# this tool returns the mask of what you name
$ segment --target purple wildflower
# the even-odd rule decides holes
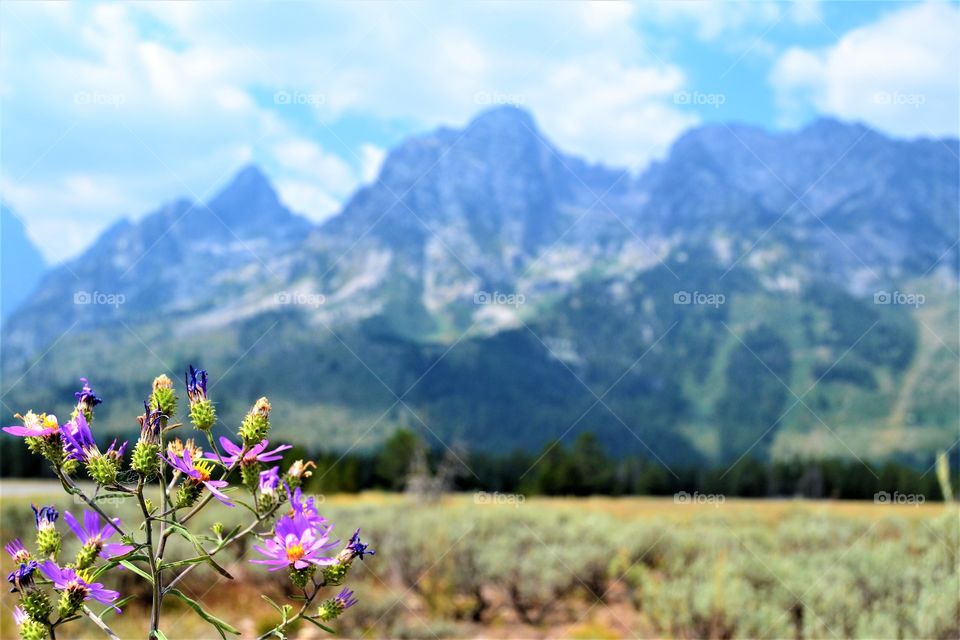
[[[59,430],[59,426],[56,416],[43,414],[38,415],[29,410],[25,416],[16,415],[22,419],[24,424],[5,427],[3,427],[3,431],[15,436],[26,437],[47,436],[55,433]]]
[[[304,500],[301,489],[298,487],[291,493],[288,486],[287,489],[291,506],[291,517],[295,518],[300,517],[306,520],[312,527],[321,528],[325,526],[326,519],[320,516],[316,507],[315,500],[312,496]]]
[[[23,625],[29,618],[28,614],[19,606],[15,606],[13,612],[14,621],[16,626],[19,627]]]
[[[275,495],[280,482],[279,465],[272,468],[261,472],[259,478],[259,489],[262,494],[269,495]]]
[[[185,373],[185,379],[189,400],[192,403],[207,399],[207,379],[208,375],[206,370],[196,369],[190,364],[188,373]]]
[[[229,455],[223,457],[223,462],[229,466],[233,466],[239,460],[244,464],[252,464],[256,462],[273,462],[283,459],[279,453],[292,448],[292,445],[282,445],[271,451],[265,451],[269,443],[266,439],[255,445],[245,452],[241,446],[235,444],[225,437],[220,437],[220,442],[223,448]],[[216,460],[218,455],[209,452],[204,455],[208,458]]]
[[[76,596],[78,600],[87,600],[92,599],[110,606],[120,596],[117,591],[105,589],[102,583],[91,583],[83,578],[72,568],[61,568],[54,561],[48,560],[39,566],[42,573],[53,582],[54,588],[60,591],[65,591]],[[119,608],[112,606],[119,613]]]
[[[128,445],[128,441],[124,441],[118,449],[117,445],[118,438],[115,438],[104,454],[105,456],[112,457],[116,458],[118,460],[122,459]]]
[[[82,411],[78,412],[75,418],[64,425],[62,431],[65,442],[64,448],[70,458],[86,463],[90,457],[98,454],[99,452],[88,423]]]
[[[33,587],[33,574],[39,565],[34,559],[29,561],[20,563],[17,569],[8,574],[8,582],[14,585],[17,589],[26,590]]]
[[[354,592],[345,586],[338,595],[334,599],[344,610],[358,603],[358,600],[354,596]]]
[[[264,560],[251,560],[252,563],[271,565],[270,572],[289,567],[296,569],[304,569],[312,565],[320,566],[337,564],[337,558],[321,555],[339,543],[329,541],[329,529],[316,529],[302,517],[284,517],[279,519],[276,525],[273,538],[265,542],[264,546],[254,545],[254,549],[268,558]]]
[[[117,531],[109,522],[100,527],[101,520],[99,515],[92,511],[84,511],[82,526],[70,512],[64,512],[64,520],[83,545],[90,545],[97,549],[101,557],[108,558],[125,555],[134,549],[134,546],[111,542],[107,544],[106,540]],[[113,522],[119,527],[120,522],[119,518],[114,518]]]
[[[199,460],[194,464],[190,448],[185,447],[180,457],[169,450],[167,456],[160,454],[161,458],[173,468],[180,471],[194,481],[203,485],[221,502],[227,506],[234,506],[227,496],[218,489],[228,486],[227,482],[223,480],[211,480],[210,475],[213,468],[212,463],[205,460]]]
[[[102,399],[98,396],[96,394],[90,386],[87,378],[81,376],[80,380],[83,384],[82,390],[74,393],[78,407],[83,406],[90,408],[99,404],[102,403]]]
[[[6,551],[11,557],[15,563],[21,563],[26,562],[30,559],[30,554],[18,537],[9,543],[4,547]]]
[[[346,548],[348,550],[352,553],[353,557],[359,557],[362,561],[365,555],[375,555],[376,551],[369,548],[369,544],[363,544],[360,539],[360,528],[357,528]]]
[[[54,506],[51,505],[43,506],[39,508],[34,504],[31,505],[35,515],[36,526],[38,530],[54,529],[54,522],[59,518],[59,513]]]
[[[145,399],[143,402],[143,415],[138,417],[137,420],[140,424],[140,440],[154,444],[160,442],[160,430],[163,425],[163,414],[158,407],[154,409],[150,409],[150,405]]]

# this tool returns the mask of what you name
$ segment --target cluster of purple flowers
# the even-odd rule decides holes
[[[119,518],[108,518],[94,502],[80,494],[95,509],[78,515],[64,511],[63,520],[81,545],[74,560],[65,564],[59,559],[62,537],[56,526],[60,513],[52,506],[33,506],[36,525],[35,553],[17,538],[4,546],[16,567],[7,578],[21,599],[13,614],[22,638],[47,637],[60,624],[78,614],[85,601],[94,600],[117,609],[119,593],[94,580],[103,572],[95,566],[98,561],[116,565],[141,560],[133,554],[148,554],[152,568],[161,566],[162,550],[154,556],[149,529],[157,511],[142,494],[146,482],[157,478],[171,507],[167,513],[176,521],[179,508],[202,508],[211,497],[233,508],[229,478],[238,469],[242,475],[241,485],[251,491],[258,523],[267,522],[287,500],[291,510],[278,518],[256,550],[265,557],[251,562],[268,566],[270,571],[287,569],[294,584],[304,589],[312,582],[314,596],[324,586],[341,584],[353,559],[376,553],[360,541],[358,529],[338,553],[339,540],[332,540],[333,525],[319,514],[315,498],[304,496],[299,486],[315,464],[297,459],[283,476],[279,466],[266,466],[281,461],[291,445],[268,446],[270,404],[265,397],[258,400],[239,429],[240,444],[226,437],[218,438],[223,452],[217,451],[210,432],[217,414],[207,394],[208,372],[191,366],[185,377],[192,424],[207,437],[213,451],[205,453],[191,440],[164,442],[167,423],[177,408],[170,378],[159,376],[139,418],[141,431],[129,465],[138,480],[137,486],[125,486],[119,475],[129,443],[114,440],[104,452],[98,446],[91,426],[94,408],[103,402],[84,377],[81,390],[75,393],[76,406],[69,421],[61,425],[54,414],[19,414],[22,424],[4,427],[2,431],[26,439],[29,449],[48,459],[67,490],[79,491],[71,476],[80,463],[100,486],[139,496],[146,522],[138,530],[147,532],[145,543],[125,534],[120,542],[111,538],[122,530]],[[336,596],[323,602],[313,619],[332,620],[357,602],[352,591],[345,588]],[[56,609],[42,587],[48,585],[60,596]],[[204,488],[210,495],[197,505]],[[34,580],[38,571],[48,582]],[[55,608],[59,617],[50,620]],[[320,570],[322,581],[313,577]],[[176,487],[177,499],[170,493]]]
[[[61,566],[56,558],[59,554],[59,543],[53,548],[43,540],[58,535],[55,524],[60,513],[52,506],[33,507],[37,531],[37,553],[32,553],[19,538],[10,542],[4,547],[17,567],[6,576],[14,591],[20,594],[21,600],[15,612],[15,620],[23,636],[37,636],[42,630],[44,638],[50,625],[49,616],[52,611],[52,605],[47,595],[34,580],[37,570],[50,581],[53,588],[60,596],[58,611],[61,619],[74,614],[86,600],[94,600],[118,609],[114,604],[119,596],[118,592],[106,589],[102,583],[95,582],[87,570],[97,557],[108,559],[124,556],[135,550],[134,546],[106,541],[114,534],[114,526],[120,527],[119,518],[101,527],[100,515],[88,510],[82,514],[82,525],[71,512],[64,512],[64,520],[82,545],[73,564]]]
[[[263,546],[255,545],[254,549],[264,555],[267,559],[255,559],[250,562],[271,566],[270,572],[286,568],[300,570],[308,569],[312,565],[316,567],[338,564],[337,558],[326,554],[339,544],[339,540],[330,541],[333,525],[317,514],[313,504],[313,498],[309,498],[309,505],[303,501],[299,487],[290,497],[291,505],[291,513],[278,519],[273,532],[273,537],[267,540]]]

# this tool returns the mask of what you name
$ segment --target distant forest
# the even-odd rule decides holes
[[[878,493],[922,496],[925,501],[943,500],[933,458],[922,467],[891,460],[879,464],[855,459],[763,460],[747,456],[732,466],[668,467],[649,457],[614,458],[607,455],[594,434],[582,433],[572,444],[554,443],[537,453],[518,451],[504,454],[476,453],[428,447],[418,433],[401,429],[376,449],[369,451],[311,451],[299,446],[287,452],[281,468],[298,459],[311,459],[318,465],[304,487],[312,493],[358,492],[365,490],[405,491],[424,484],[448,491],[480,491],[549,496],[628,495],[668,496],[683,492],[742,497],[792,497],[873,500]],[[27,452],[18,438],[0,438],[0,477],[40,478],[53,476],[45,462]],[[955,449],[949,458],[954,495],[960,494],[960,457]]]

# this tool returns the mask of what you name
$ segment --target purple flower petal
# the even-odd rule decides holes
[[[57,428],[33,429],[23,426],[14,426],[4,427],[2,430],[12,435],[24,437],[31,436],[42,436],[51,434],[56,432]]]
[[[218,481],[210,480],[203,483],[211,493],[216,498],[226,506],[233,507],[234,503],[223,493],[218,490],[217,487],[224,487],[229,485],[226,481]]]
[[[71,512],[64,512],[63,517],[64,521],[82,543],[85,543],[89,537]]]
[[[108,543],[102,546],[101,556],[108,558],[111,558],[125,555],[132,551],[135,547],[134,546],[117,543]]]

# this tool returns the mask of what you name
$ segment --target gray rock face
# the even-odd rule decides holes
[[[681,136],[666,159],[636,177],[619,170],[590,164],[553,148],[527,111],[505,106],[481,114],[463,130],[443,129],[407,140],[388,155],[377,181],[357,191],[338,215],[319,227],[286,209],[259,168],[247,166],[209,203],[175,200],[135,223],[123,220],[104,233],[81,257],[47,275],[33,296],[4,325],[7,365],[55,340],[74,323],[87,329],[168,320],[180,331],[204,330],[287,309],[276,302],[289,292],[323,296],[324,303],[308,310],[317,323],[349,325],[375,315],[402,319],[406,336],[428,341],[477,323],[491,331],[516,325],[515,316],[472,304],[477,291],[523,293],[528,315],[588,277],[632,277],[672,256],[706,252],[724,267],[756,271],[765,283],[804,282],[824,276],[857,293],[938,269],[955,278],[958,252],[957,140],[895,141],[864,127],[824,119],[796,132],[775,133],[740,125],[707,125]],[[78,291],[122,295],[122,305],[72,305]]]

